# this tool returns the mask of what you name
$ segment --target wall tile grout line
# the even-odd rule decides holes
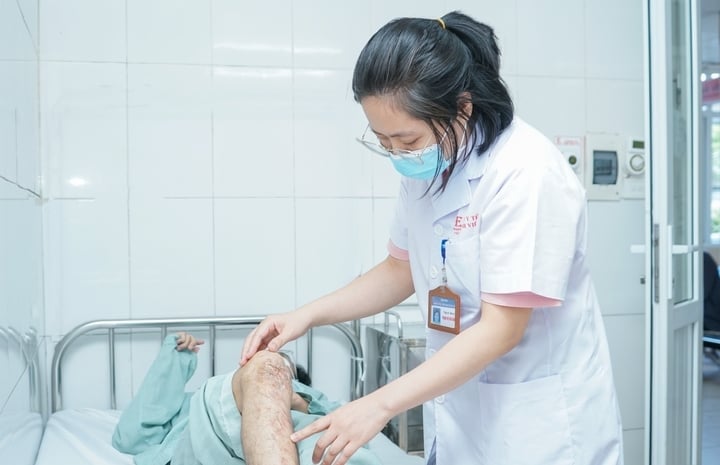
[[[217,315],[217,270],[216,255],[217,251],[216,216],[215,177],[215,73],[214,39],[213,18],[213,6],[214,2],[210,1],[209,6],[210,12],[209,16],[210,28],[209,47],[210,45],[210,100],[211,104],[210,109],[210,160],[211,204],[211,257],[212,269],[211,273],[212,293],[212,310],[214,315]]]

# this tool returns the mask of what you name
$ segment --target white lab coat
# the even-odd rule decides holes
[[[612,465],[622,464],[622,430],[603,322],[586,263],[586,205],[582,186],[556,147],[536,130],[517,118],[486,153],[456,168],[444,193],[424,195],[429,182],[404,178],[391,231],[391,242],[408,252],[418,302],[426,319],[428,291],[441,284],[441,238],[450,239],[446,247],[448,286],[462,298],[461,331],[479,321],[481,293],[531,292],[563,302],[560,307],[534,309],[521,343],[462,386],[424,404],[425,451],[436,441],[437,465]],[[427,357],[431,356],[454,336],[427,328]]]

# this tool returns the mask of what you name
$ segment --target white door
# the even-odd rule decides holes
[[[650,378],[649,457],[651,465],[687,465],[700,463],[699,445],[700,431],[699,409],[700,365],[702,325],[701,273],[702,259],[700,250],[698,148],[699,101],[698,97],[696,0],[647,0],[648,67],[646,115],[648,119],[650,166],[650,238],[653,252],[648,257],[651,274],[649,325],[650,331]]]

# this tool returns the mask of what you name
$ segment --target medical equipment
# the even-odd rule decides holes
[[[555,144],[566,159],[569,165],[580,179],[584,181],[584,171],[585,159],[583,146],[584,146],[582,137],[557,136],[554,141]]]
[[[412,370],[425,360],[425,325],[422,323],[404,324],[398,312],[390,310],[385,312],[383,324],[367,326],[365,334],[366,340],[366,355],[367,367],[365,377],[365,390],[369,393]],[[409,453],[421,453],[423,449],[423,425],[422,406],[418,406],[391,419],[385,430],[386,435],[401,448]],[[390,316],[394,317],[396,321],[395,329],[391,328],[389,321]]]
[[[617,134],[589,133],[584,138],[573,136],[555,136],[554,142],[586,189],[588,201],[598,200],[643,199],[645,195],[645,175],[647,164],[644,140],[637,138],[629,138]]]
[[[251,328],[261,322],[264,317],[215,317],[211,318],[116,320],[92,321],[76,327],[62,338],[55,348],[51,369],[51,402],[52,414],[47,424],[37,460],[36,465],[50,465],[70,463],[78,465],[130,465],[134,462],[132,456],[120,453],[111,446],[110,438],[119,418],[117,385],[119,380],[117,369],[117,354],[121,339],[151,337],[157,340],[157,346],[169,331],[186,330],[191,329],[207,341],[201,352],[205,350],[210,358],[209,375],[215,375],[218,355],[217,346],[221,334]],[[64,396],[71,392],[72,384],[82,382],[63,377],[63,368],[69,355],[83,345],[82,341],[100,332],[106,341],[108,359],[107,378],[110,408],[75,408],[63,410]],[[347,340],[350,351],[351,369],[351,400],[362,395],[363,352],[359,340],[348,325],[337,324],[327,328],[335,328]],[[408,455],[381,433],[370,441],[369,446],[383,462],[401,465],[418,465],[424,462],[421,458]],[[101,371],[95,366],[94,372]]]
[[[645,186],[644,182],[646,163],[644,141],[636,138],[627,138],[616,134],[590,133],[585,136],[584,174],[579,175],[586,188],[588,200],[612,200],[644,198],[645,192]]]

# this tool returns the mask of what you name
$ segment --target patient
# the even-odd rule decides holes
[[[238,411],[242,417],[241,437],[245,461],[249,464],[259,464],[298,465],[298,452],[294,442],[289,439],[293,429],[291,410],[308,413],[308,402],[292,389],[291,381],[296,373],[296,368],[284,354],[263,351],[243,368],[235,371],[232,377],[232,392]],[[204,341],[198,340],[188,333],[179,333],[177,340],[177,351],[187,350],[196,351]]]
[[[113,436],[113,446],[121,452],[133,454],[136,465],[216,465],[220,464],[281,465],[312,464],[312,451],[320,433],[297,444],[289,439],[292,433],[340,406],[309,386],[310,379],[301,367],[296,367],[285,354],[266,351],[259,352],[247,364],[233,372],[209,378],[196,393],[184,393],[184,385],[195,370],[196,354],[203,342],[187,332],[168,337],[131,404],[124,410]],[[370,450],[362,448],[346,463],[356,465],[379,465],[380,461]]]

